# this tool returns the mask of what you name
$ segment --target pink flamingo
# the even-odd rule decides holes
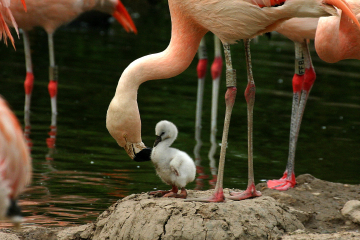
[[[0,95],[0,219],[9,218],[15,223],[19,223],[21,220],[20,209],[17,204],[17,199],[19,195],[31,181],[31,174],[32,170],[31,163],[31,158],[19,123],[16,117],[9,108],[5,100]]]
[[[293,98],[291,120],[290,128],[289,149],[288,161],[286,167],[283,177],[278,180],[269,180],[267,184],[269,188],[280,190],[286,190],[295,186],[296,183],[294,170],[296,146],[300,129],[302,118],[310,91],[315,81],[316,77],[309,50],[307,39],[314,39],[317,25],[319,18],[294,18],[286,21],[279,25],[275,30],[287,37],[295,43],[295,73],[292,80],[293,88]]]
[[[30,121],[30,103],[34,80],[31,57],[29,36],[27,32],[37,26],[44,28],[48,35],[49,55],[50,59],[49,76],[49,81],[48,88],[51,99],[52,116],[49,137],[47,140],[47,144],[50,149],[54,148],[56,136],[57,104],[57,99],[58,69],[55,62],[53,35],[58,27],[73,20],[85,11],[94,10],[98,10],[103,12],[112,14],[125,29],[127,32],[131,31],[137,34],[137,30],[129,14],[120,0],[64,0],[60,1],[48,0],[36,1],[38,0],[27,0],[27,7],[28,11],[25,15],[19,6],[11,6],[10,8],[18,25],[23,31],[24,46],[26,67],[27,74],[24,85],[26,94],[25,99],[25,111],[24,115],[25,123],[25,135],[31,147],[31,142],[29,137],[31,128]]]
[[[198,50],[198,55],[199,59],[197,67],[198,83],[195,128],[195,139],[197,143],[194,148],[195,163],[198,176],[196,179],[196,189],[202,189],[203,185],[203,180],[209,177],[204,173],[204,169],[201,165],[202,157],[201,159],[200,151],[202,144],[201,136],[202,122],[202,111],[204,87],[207,68],[207,62],[208,62],[205,38],[203,38],[200,43]],[[216,140],[217,124],[217,116],[218,100],[220,79],[221,75],[223,62],[221,52],[221,42],[214,34],[214,60],[211,66],[212,86],[212,94],[211,117],[211,126],[210,137],[211,147],[208,154],[208,157],[210,161],[210,169],[212,177],[209,181],[210,186],[215,186],[217,179],[217,173],[216,162],[214,155],[216,152],[217,144]]]
[[[344,12],[338,11],[341,17],[320,18],[316,32],[315,41],[315,47],[318,54],[321,59],[325,61],[330,63],[334,63],[344,59],[360,59],[360,30],[353,25],[352,22]],[[356,0],[349,0],[348,3],[350,7],[354,12],[358,20],[360,20],[360,2]]]
[[[149,157],[151,150],[146,148],[141,139],[141,123],[137,100],[137,91],[141,83],[151,80],[169,78],[177,75],[184,71],[190,64],[205,33],[211,31],[221,40],[224,46],[227,74],[227,90],[225,95],[226,109],[217,180],[214,195],[205,201],[215,202],[224,201],[223,186],[223,178],[227,138],[232,110],[236,95],[236,84],[235,71],[232,67],[230,52],[230,45],[241,39],[245,39],[245,43],[248,72],[248,85],[245,91],[245,96],[248,106],[248,185],[247,190],[241,193],[236,193],[229,198],[237,200],[258,196],[262,193],[255,190],[252,161],[252,113],[255,97],[255,84],[253,79],[250,58],[249,43],[248,39],[260,34],[271,31],[283,21],[293,17],[314,17],[327,16],[336,14],[335,6],[341,9],[360,25],[343,0],[290,0],[283,2],[232,0],[225,0],[221,1],[211,0],[204,1],[186,0],[180,1],[168,0],[172,23],[172,36],[169,46],[162,52],[146,56],[134,61],[126,68],[121,76],[114,96],[108,108],[106,124],[110,133],[121,147],[124,147],[129,156],[135,160]],[[281,5],[276,7],[270,7],[274,5]]]
[[[15,48],[14,38],[12,36],[9,28],[7,24],[7,21],[13,27],[14,27],[16,31],[18,36],[19,36],[18,28],[15,20],[10,9],[10,0],[0,0],[0,40],[3,38],[6,45],[7,45],[7,37],[10,40],[14,48]],[[26,13],[26,5],[24,0],[21,0],[24,7]]]
[[[278,180],[269,180],[267,184],[269,188],[280,190],[286,190],[295,186],[296,183],[294,170],[296,145],[302,119],[308,97],[316,77],[313,65],[311,59],[306,39],[315,39],[315,45],[319,57],[325,61],[332,63],[345,59],[360,59],[360,47],[359,43],[360,39],[360,31],[345,14],[339,11],[339,17],[335,16],[317,19],[299,19],[295,18],[287,21],[277,27],[276,31],[286,36],[295,42],[296,64],[296,72],[293,79],[293,89],[294,89],[290,136],[289,153],[288,162],[283,177]],[[358,20],[360,20],[360,3],[351,0],[347,2],[356,15]]]

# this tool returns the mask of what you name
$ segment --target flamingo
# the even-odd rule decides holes
[[[296,182],[294,170],[296,146],[300,129],[302,118],[310,91],[316,79],[316,76],[308,46],[308,39],[314,39],[319,18],[292,18],[279,25],[275,30],[293,41],[295,45],[295,73],[292,80],[293,88],[293,98],[291,120],[290,128],[289,149],[288,160],[284,174],[279,180],[271,180],[267,181],[267,186],[270,188],[284,191],[295,186]]]
[[[10,9],[10,0],[0,0],[0,40],[3,38],[4,41],[7,46],[7,37],[10,40],[15,50],[15,46],[14,39],[11,34],[10,30],[7,24],[8,21],[10,25],[14,27],[16,31],[18,36],[19,36],[18,28],[15,20]],[[26,13],[26,5],[24,0],[21,0]]]
[[[300,19],[294,18],[286,21],[275,30],[286,36],[295,42],[296,62],[296,72],[293,78],[293,87],[294,91],[291,124],[288,162],[283,177],[278,180],[269,180],[267,184],[269,188],[280,190],[287,190],[295,186],[296,182],[294,170],[296,145],[302,119],[308,97],[316,77],[306,39],[315,39],[315,46],[318,54],[321,59],[327,62],[333,63],[345,59],[360,59],[360,47],[359,43],[360,39],[360,30],[354,26],[346,15],[339,11],[339,17],[329,17],[317,19]],[[360,3],[353,0],[346,1],[357,16],[360,21]]]
[[[196,167],[194,162],[188,154],[175,148],[170,147],[177,137],[178,133],[177,127],[173,123],[163,119],[162,121],[158,122],[155,128],[156,139],[151,154],[151,159],[156,169],[157,175],[167,184],[172,186],[172,191],[162,191],[162,190],[150,192],[150,195],[162,195],[164,197],[187,198],[187,192],[185,187],[188,183],[194,181],[196,173]],[[177,194],[180,187],[181,193]]]
[[[20,194],[31,181],[31,173],[32,171],[30,154],[27,146],[19,123],[16,117],[9,108],[5,100],[0,95],[0,219],[9,218],[15,223],[17,224],[21,222],[21,214],[19,206],[17,204],[17,200]]]
[[[319,19],[318,27],[316,32],[315,41],[315,47],[318,54],[321,59],[325,61],[330,63],[334,63],[344,59],[360,59],[360,30],[352,25],[350,20],[345,13],[339,11],[340,18],[336,17],[324,18]],[[349,0],[348,3],[350,7],[356,15],[357,19],[360,20],[360,2],[355,0]],[[324,40],[328,39],[328,41]]]
[[[198,82],[197,99],[196,110],[195,133],[195,139],[197,143],[194,148],[194,152],[196,168],[197,172],[199,175],[196,179],[197,190],[203,188],[203,180],[207,178],[204,172],[204,169],[201,165],[201,158],[200,151],[202,144],[201,135],[202,111],[204,87],[208,60],[206,47],[205,38],[203,38],[200,43],[198,51],[198,55],[199,59],[197,67]],[[210,137],[211,147],[208,154],[208,157],[210,161],[210,169],[212,177],[209,181],[210,185],[215,186],[217,179],[217,173],[216,162],[214,155],[216,151],[217,145],[216,139],[217,125],[217,113],[219,89],[219,86],[222,69],[223,62],[221,52],[221,43],[219,39],[214,34],[214,50],[215,48],[214,60],[211,66],[212,84],[212,90],[211,125],[211,132]]]
[[[56,131],[57,99],[58,69],[55,62],[53,35],[58,27],[73,20],[85,11],[94,10],[98,10],[103,12],[112,14],[124,28],[127,32],[131,31],[137,34],[137,30],[129,14],[120,0],[64,0],[60,1],[48,0],[39,1],[35,0],[27,0],[27,5],[28,13],[24,14],[21,10],[19,6],[12,5],[10,8],[18,25],[23,31],[26,71],[27,72],[24,84],[26,96],[25,97],[24,117],[25,123],[25,135],[31,147],[31,142],[29,138],[31,126],[30,123],[30,104],[34,80],[31,57],[30,47],[30,43],[28,35],[28,31],[37,26],[44,28],[48,35],[49,55],[50,59],[49,76],[49,81],[48,88],[51,99],[52,116],[49,137],[47,140],[47,144],[50,149],[54,148],[55,144]]]
[[[359,27],[360,25],[351,11],[343,0],[289,0],[284,2],[227,0],[220,1],[216,0],[197,1],[193,0],[168,0],[172,23],[172,34],[169,46],[162,52],[143,57],[132,62],[123,72],[118,83],[115,94],[108,108],[106,124],[109,132],[119,145],[124,148],[130,157],[134,159],[151,155],[151,150],[145,146],[141,139],[141,123],[137,100],[137,91],[141,83],[151,80],[168,78],[178,75],[188,67],[194,56],[201,40],[207,31],[211,31],[223,42],[226,66],[226,80],[227,90],[225,95],[226,109],[217,180],[213,196],[204,201],[220,202],[225,200],[223,190],[223,178],[226,148],[231,114],[237,92],[236,85],[235,71],[232,67],[230,52],[230,45],[241,39],[244,39],[248,73],[248,85],[245,91],[245,96],[248,106],[248,185],[247,190],[241,193],[234,193],[230,198],[236,200],[258,196],[262,193],[255,190],[252,162],[252,113],[255,97],[255,85],[252,75],[250,52],[248,39],[260,34],[271,31],[283,21],[293,17],[315,17],[328,16],[337,14],[335,6],[343,10]]]

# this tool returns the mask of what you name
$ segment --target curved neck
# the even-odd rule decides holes
[[[172,24],[172,31],[170,43],[166,49],[162,52],[145,56],[134,61],[124,71],[120,79],[116,95],[124,89],[129,90],[129,88],[134,90],[138,88],[141,83],[151,80],[171,78],[185,71],[192,61],[197,51],[200,41],[207,31],[194,23],[175,6],[169,1]]]

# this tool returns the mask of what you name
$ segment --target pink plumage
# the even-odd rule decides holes
[[[31,158],[19,123],[15,115],[9,108],[5,100],[0,95],[0,219],[11,216],[9,216],[9,208],[11,204],[11,201],[16,201],[19,195],[31,181],[31,174],[32,170],[31,163]]]

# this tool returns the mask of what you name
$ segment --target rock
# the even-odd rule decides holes
[[[83,239],[87,239],[90,235],[89,231],[88,230],[92,225],[90,224],[86,224],[88,225],[84,225],[73,227],[71,227],[65,228],[57,232],[56,237],[57,240],[64,240]]]
[[[351,200],[347,202],[346,203],[341,211],[342,215],[350,220],[355,223],[360,223],[360,201],[356,200]]]
[[[275,192],[273,192],[268,196],[272,197],[278,201],[278,202],[289,205],[295,203],[296,201],[296,199],[295,199],[290,195],[286,193],[277,191]]]
[[[20,240],[20,238],[17,238],[19,237],[14,234],[10,233],[8,233],[0,232],[0,240]]]
[[[313,216],[313,213],[301,211],[302,210],[298,210],[292,207],[289,207],[289,212],[296,216],[298,220],[302,222],[303,224],[307,223]]]
[[[228,200],[224,203],[185,202],[183,199],[154,198],[145,193],[133,195],[118,201],[99,217],[95,223],[94,229],[93,240],[102,239],[133,239],[246,239],[278,239],[282,234],[305,228],[301,222],[293,215],[288,212],[287,208],[270,197],[262,197],[248,200],[238,201]],[[194,196],[194,191],[188,190],[189,198],[205,196],[210,196],[213,191],[196,192],[197,196]]]

